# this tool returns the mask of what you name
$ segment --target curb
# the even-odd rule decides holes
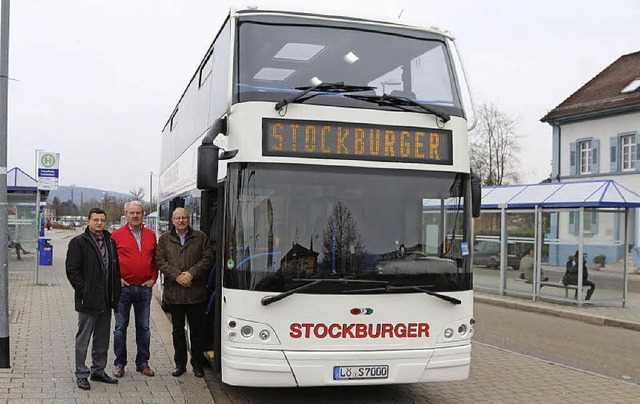
[[[523,302],[512,301],[496,298],[474,295],[474,303],[488,304],[507,308],[543,314],[549,315],[553,315],[558,317],[572,319],[595,325],[604,326],[610,326],[628,329],[635,331],[640,331],[640,323],[633,322],[627,320],[611,318],[589,314],[579,313],[559,308],[545,307]]]

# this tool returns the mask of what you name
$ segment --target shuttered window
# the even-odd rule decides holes
[[[592,142],[590,141],[584,141],[579,143],[579,174],[592,174],[593,156]]]
[[[636,167],[636,150],[635,135],[625,135],[620,137],[621,151],[621,167],[623,171],[635,171]]]

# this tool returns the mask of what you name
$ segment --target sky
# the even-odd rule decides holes
[[[150,177],[156,194],[159,165],[160,135],[164,125],[228,12],[231,0],[13,0],[11,4],[10,26],[8,168],[17,166],[33,174],[37,149],[60,153],[60,183],[123,192],[142,187],[149,193]],[[539,119],[622,55],[640,51],[640,7],[635,0],[584,1],[570,0],[362,0],[323,0],[315,3],[286,0],[264,0],[238,4],[278,7],[296,6],[312,11],[335,10],[358,16],[391,16],[401,22],[447,29],[457,38],[476,102],[494,102],[501,111],[517,120],[517,131],[521,152],[518,164],[523,183],[536,183],[548,177],[551,170],[551,127]]]

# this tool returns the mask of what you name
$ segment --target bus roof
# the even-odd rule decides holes
[[[241,15],[273,15],[292,16],[340,21],[348,21],[390,27],[395,27],[416,30],[429,32],[442,35],[453,40],[455,38],[447,31],[443,31],[436,27],[423,27],[416,25],[410,25],[401,23],[385,16],[378,15],[367,18],[349,15],[354,12],[342,11],[333,11],[314,12],[304,11],[303,7],[298,8],[292,7],[286,9],[277,9],[259,8],[255,6],[237,7],[232,6],[227,16],[221,25],[219,30],[201,60],[188,83],[169,116],[162,129],[163,132],[170,123],[190,85],[196,77],[207,57],[212,50],[215,42],[227,21],[231,17],[236,18]]]
[[[330,10],[320,10],[316,9],[312,11],[308,8],[301,8],[297,9],[293,7],[284,10],[263,8],[251,7],[242,8],[230,9],[230,15],[234,16],[241,15],[281,15],[333,20],[350,21],[360,23],[366,23],[376,25],[391,26],[430,32],[453,38],[451,33],[433,26],[429,27],[404,22],[397,18],[392,18],[388,15],[376,14],[361,10],[356,13],[352,11]]]

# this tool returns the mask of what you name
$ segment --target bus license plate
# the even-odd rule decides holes
[[[362,366],[335,366],[333,370],[333,380],[346,380],[369,379],[384,379],[388,378],[388,373],[389,369],[387,365],[366,365]]]

